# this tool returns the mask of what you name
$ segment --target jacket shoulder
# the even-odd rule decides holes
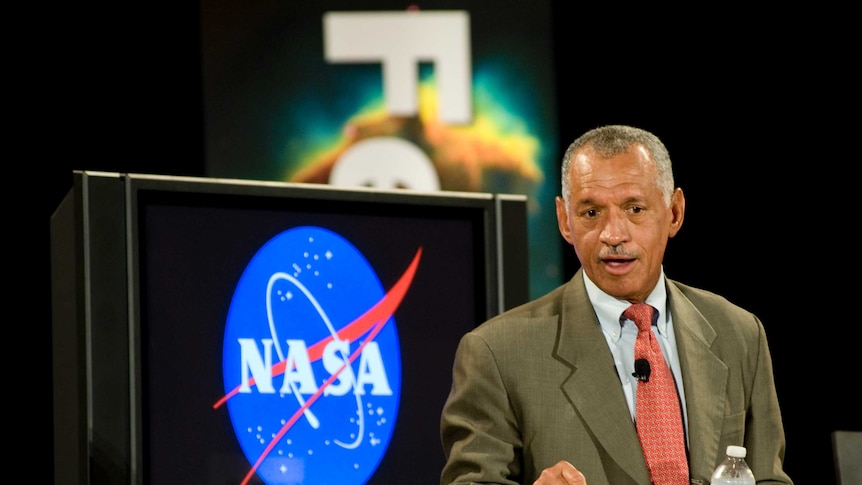
[[[492,317],[478,326],[473,330],[480,333],[495,332],[505,328],[522,328],[525,332],[530,327],[541,322],[551,323],[557,321],[562,310],[562,302],[566,284],[562,285],[537,298],[514,307]]]
[[[705,289],[695,287],[672,280],[668,279],[668,284],[673,287],[693,304],[702,311],[712,309],[716,309],[722,312],[739,312],[739,316],[746,315],[753,315],[750,311],[732,302],[724,296]]]

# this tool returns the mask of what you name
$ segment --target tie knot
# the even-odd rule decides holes
[[[634,321],[640,331],[649,330],[652,324],[654,309],[653,307],[645,303],[640,303],[636,304],[633,304],[624,311],[623,315],[630,320]]]

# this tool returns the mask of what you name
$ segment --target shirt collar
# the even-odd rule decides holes
[[[584,282],[588,296],[596,312],[599,322],[606,330],[612,334],[618,333],[621,315],[632,303],[616,298],[604,292],[590,280],[585,271],[582,271]],[[657,327],[659,333],[664,334],[667,330],[669,315],[667,311],[667,296],[664,273],[662,268],[658,282],[645,301],[655,308],[658,314]]]

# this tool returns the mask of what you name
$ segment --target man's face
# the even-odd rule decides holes
[[[662,193],[656,183],[656,169],[646,150],[639,146],[634,146],[624,153],[608,158],[602,158],[587,145],[574,154],[569,175],[571,189],[568,212],[561,197],[555,201],[559,228],[563,238],[573,246],[582,267],[590,279],[605,292],[617,298],[634,302],[643,302],[657,283],[668,239],[678,232],[684,216],[684,199],[681,189],[676,189],[669,207],[665,204]]]

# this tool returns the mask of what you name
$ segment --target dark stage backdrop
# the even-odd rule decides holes
[[[855,16],[833,8],[763,13],[713,9],[705,13],[629,10],[614,4],[589,11],[559,0],[551,0],[551,58],[556,99],[556,146],[550,149],[556,160],[574,136],[598,124],[631,123],[652,130],[665,140],[674,160],[678,183],[687,193],[687,216],[681,233],[670,245],[665,267],[670,277],[720,293],[756,313],[763,321],[772,346],[779,397],[783,408],[788,441],[787,470],[798,484],[832,483],[831,430],[862,428],[854,397],[856,317],[847,314],[855,296],[858,267],[854,239],[855,158],[857,87],[849,85],[852,54],[840,20]],[[167,9],[160,5],[60,5],[35,17],[46,19],[36,32],[47,41],[32,44],[33,55],[14,72],[39,77],[18,100],[28,103],[26,113],[16,124],[34,132],[39,141],[22,144],[27,161],[10,156],[9,164],[20,174],[6,192],[20,195],[7,228],[16,294],[12,307],[25,313],[24,338],[33,348],[50,343],[50,260],[49,217],[71,185],[73,169],[194,175],[206,174],[200,11],[198,2],[178,2]],[[36,454],[39,480],[52,475],[51,401],[49,360],[34,358],[36,369],[26,369],[16,403],[22,406],[15,448]],[[519,18],[500,14],[501,33],[519,26]],[[575,271],[573,254],[565,251],[565,276]],[[503,14],[516,2],[487,2]],[[36,260],[35,272],[21,262]],[[548,197],[536,202],[548,207],[553,201]],[[553,230],[546,238],[560,240]]]

